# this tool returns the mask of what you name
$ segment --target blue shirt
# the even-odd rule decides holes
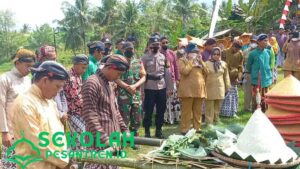
[[[272,83],[273,78],[272,74],[272,70],[271,68],[273,64],[274,60],[272,57],[271,52],[269,49],[265,49],[261,50],[260,48],[257,48],[250,52],[248,60],[246,67],[249,72],[250,72],[251,76],[251,84],[254,85],[258,85],[258,76],[260,72],[261,80],[261,87],[264,88],[270,86]]]

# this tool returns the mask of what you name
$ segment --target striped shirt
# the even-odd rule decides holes
[[[118,132],[122,132],[129,131],[121,116],[116,103],[116,99],[111,83],[106,79],[104,75],[99,68],[96,73],[88,78],[88,79],[84,84],[82,90],[83,106],[82,115],[81,115],[86,124],[86,131],[93,133],[95,137],[96,132],[100,132],[101,136],[101,143],[103,143],[109,139],[109,135],[113,132],[117,131]]]

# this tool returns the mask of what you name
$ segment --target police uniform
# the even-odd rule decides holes
[[[155,104],[156,106],[156,114],[155,118],[156,122],[155,121],[156,127],[156,137],[161,137],[161,129],[163,125],[164,121],[164,113],[166,109],[166,98],[167,90],[173,90],[173,83],[171,75],[169,68],[169,64],[167,60],[164,55],[159,52],[155,53],[150,51],[144,55],[142,59],[143,64],[144,64],[147,75],[146,76],[146,81],[144,85],[144,90],[145,94],[144,105],[145,116],[144,117],[143,124],[145,128],[145,133],[146,137],[150,137],[150,133],[149,129],[152,123],[152,115]],[[154,43],[159,43],[159,37],[155,36],[156,37],[151,37],[149,41],[150,45]]]

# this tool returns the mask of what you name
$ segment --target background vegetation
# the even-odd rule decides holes
[[[59,60],[64,63],[74,54],[82,53],[86,53],[86,43],[95,40],[99,40],[104,36],[111,37],[114,43],[116,39],[132,36],[138,37],[138,50],[141,55],[147,40],[151,33],[158,31],[162,34],[170,38],[173,46],[176,46],[176,38],[183,37],[187,34],[198,37],[201,37],[208,32],[210,24],[212,10],[212,6],[205,3],[200,3],[199,0],[141,0],[137,1],[131,0],[99,0],[99,7],[92,6],[88,0],[75,0],[74,5],[67,2],[62,2],[62,8],[64,15],[63,20],[54,20],[56,27],[52,27],[46,24],[33,28],[25,23],[20,30],[16,30],[14,18],[12,11],[0,11],[0,64],[8,61],[16,50],[20,47],[24,47],[34,50],[38,49],[41,45],[46,44],[56,46],[59,56]],[[246,2],[239,0],[237,4],[233,4],[232,0],[227,0],[222,3],[221,8],[219,13],[220,17],[215,31],[231,28],[237,29],[242,32],[249,31],[256,33],[267,32],[271,29],[278,29],[278,22],[281,17],[281,12],[284,6],[285,0],[277,0],[274,4],[275,0],[250,0]],[[297,8],[297,2],[293,3],[291,8]]]

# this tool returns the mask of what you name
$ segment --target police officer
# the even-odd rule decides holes
[[[145,67],[146,73],[146,81],[144,85],[144,108],[145,114],[144,118],[143,123],[145,130],[145,137],[151,137],[150,132],[150,127],[152,123],[152,115],[155,104],[156,106],[156,113],[155,120],[156,128],[155,137],[159,138],[163,138],[162,132],[162,128],[164,121],[164,113],[166,109],[166,100],[167,94],[171,96],[173,89],[173,83],[169,68],[169,64],[165,56],[159,52],[160,46],[160,40],[159,36],[155,35],[149,38],[149,51],[143,56],[142,61]]]

